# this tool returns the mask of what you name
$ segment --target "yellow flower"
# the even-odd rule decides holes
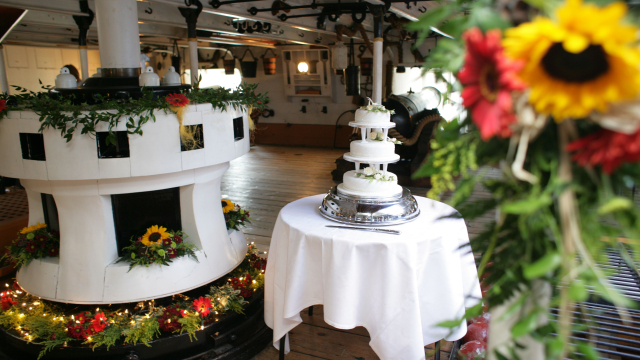
[[[38,222],[37,224],[27,227],[23,228],[20,232],[22,234],[26,234],[35,231],[39,229],[46,228],[47,225],[46,224],[42,224]]]
[[[532,21],[506,31],[503,45],[508,56],[525,61],[525,66],[520,73],[521,78],[531,87],[530,102],[538,112],[552,115],[557,122],[569,118],[583,118],[593,111],[606,112],[610,104],[634,98],[640,90],[640,50],[636,45],[638,28],[621,22],[628,8],[621,2],[616,2],[604,7],[599,7],[593,4],[583,4],[581,0],[568,0],[556,10],[556,20],[538,16]]]
[[[231,201],[227,199],[222,199],[221,204],[222,204],[223,212],[223,213],[227,213],[232,210],[235,206],[235,204]]]
[[[166,239],[170,237],[170,235],[165,227],[160,226],[154,225],[148,228],[146,232],[142,237],[141,241],[145,246],[149,246],[151,244],[161,244],[163,239]]]

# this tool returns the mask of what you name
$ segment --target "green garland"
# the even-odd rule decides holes
[[[211,286],[208,294],[197,299],[192,299],[180,294],[174,296],[174,303],[167,307],[155,306],[154,301],[138,303],[134,308],[126,308],[116,305],[78,313],[66,313],[54,303],[44,301],[26,292],[15,283],[12,287],[7,283],[5,291],[0,292],[0,326],[29,342],[43,346],[38,359],[54,348],[71,343],[90,345],[94,348],[102,346],[110,347],[118,343],[127,344],[142,343],[149,347],[149,342],[165,333],[188,333],[191,340],[196,339],[197,332],[203,329],[205,325],[218,321],[227,312],[243,313],[243,307],[256,291],[264,288],[264,275],[266,260],[258,257],[258,251],[255,245],[251,244],[243,262],[231,272],[223,284]],[[176,320],[171,324],[171,318]]]
[[[97,125],[102,122],[108,124],[109,136],[106,143],[115,144],[115,136],[112,131],[121,121],[125,121],[128,133],[142,135],[142,126],[150,120],[156,121],[155,111],[171,112],[170,105],[163,96],[155,98],[152,92],[148,89],[143,88],[141,98],[136,100],[107,100],[98,94],[94,95],[98,104],[90,105],[86,103],[75,104],[72,97],[62,96],[58,99],[51,98],[47,92],[38,93],[19,87],[13,86],[21,94],[15,95],[0,94],[0,100],[5,100],[7,104],[6,109],[0,111],[0,120],[10,111],[32,110],[40,116],[41,127],[40,132],[50,127],[59,130],[62,136],[69,142],[78,128],[81,134],[95,134]],[[265,109],[269,98],[264,94],[254,94],[258,84],[241,84],[236,90],[229,90],[224,88],[210,89],[192,89],[182,92],[189,100],[191,104],[211,103],[214,108],[218,108],[224,111],[230,106],[235,109],[242,108],[255,108],[259,110]],[[49,87],[43,87],[46,91]]]

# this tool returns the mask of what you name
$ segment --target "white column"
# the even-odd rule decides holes
[[[383,62],[383,38],[376,37],[374,40],[373,67],[373,101],[378,104],[381,104],[382,100],[382,94]]]
[[[105,75],[105,69],[139,69],[140,43],[136,0],[96,0],[95,5],[98,30],[101,67]]]
[[[83,81],[89,78],[88,59],[87,50],[87,46],[85,45],[81,45],[83,46],[79,46],[80,57],[81,67],[81,73],[82,79]]]
[[[9,93],[9,89],[8,82],[6,74],[6,71],[4,57],[3,47],[4,46],[0,45],[0,92]]]
[[[198,80],[198,62],[197,43],[197,39],[189,38],[189,55],[190,63],[191,81],[191,85],[194,86]]]

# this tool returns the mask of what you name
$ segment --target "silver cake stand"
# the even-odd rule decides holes
[[[340,223],[363,226],[383,226],[396,225],[408,222],[415,219],[420,213],[417,202],[411,194],[410,190],[403,186],[403,193],[399,196],[387,198],[370,198],[344,194],[338,191],[334,186],[324,198],[320,208],[321,215],[329,219]]]

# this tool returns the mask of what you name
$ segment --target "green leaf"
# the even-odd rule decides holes
[[[449,320],[441,322],[435,325],[438,327],[451,328],[449,329],[455,328],[461,325],[464,319],[459,319],[461,320]]]
[[[598,215],[602,215],[618,211],[629,210],[633,208],[633,203],[630,199],[621,197],[613,197],[608,201],[604,204],[598,208]]]
[[[506,213],[513,214],[530,214],[544,207],[551,205],[553,201],[550,195],[546,194],[541,194],[539,195],[531,196],[530,198],[518,201],[507,203],[501,206],[501,210]]]
[[[583,280],[579,279],[575,279],[569,287],[569,293],[571,300],[578,302],[582,302],[587,300],[589,294]]]
[[[596,360],[600,359],[599,353],[592,347],[588,344],[583,342],[581,342],[577,344],[578,351],[579,350],[587,359],[592,360]]]
[[[550,252],[535,262],[531,264],[524,264],[523,267],[524,271],[523,271],[525,278],[530,279],[541,277],[554,270],[560,265],[561,261],[561,257],[559,253],[554,251],[555,252]]]
[[[539,315],[538,310],[534,310],[528,315],[513,326],[511,332],[514,338],[515,339],[519,338],[534,331],[537,326]]]

